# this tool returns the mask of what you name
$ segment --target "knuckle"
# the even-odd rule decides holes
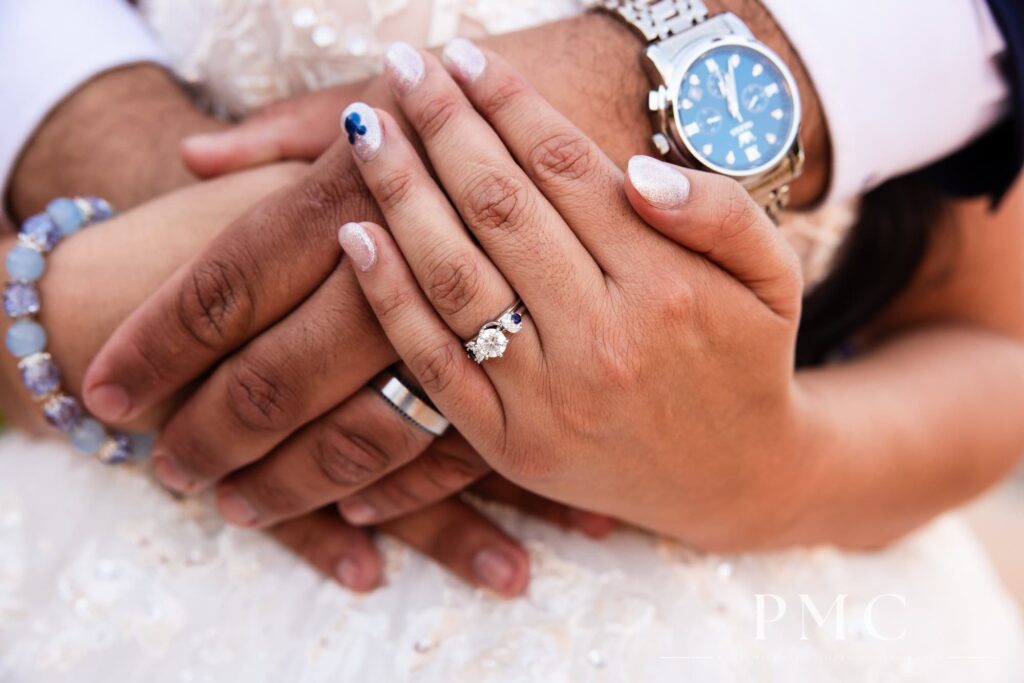
[[[313,453],[313,458],[321,475],[333,485],[343,488],[349,488],[362,485],[374,480],[390,469],[392,463],[389,455],[371,441],[355,434],[342,425],[326,419],[315,442]]]
[[[443,393],[459,375],[462,362],[466,360],[465,351],[457,342],[451,341],[438,345],[428,346],[415,353],[407,362],[411,370],[423,388],[428,394]]]
[[[259,509],[274,515],[286,515],[307,508],[298,493],[281,482],[281,478],[269,476],[255,476],[246,482],[246,497],[257,505]]]
[[[416,118],[417,128],[421,138],[426,141],[437,137],[447,128],[457,114],[462,105],[454,94],[447,92],[430,98],[420,109]]]
[[[235,421],[247,430],[257,432],[277,432],[290,430],[300,423],[299,413],[301,402],[297,400],[295,392],[281,377],[281,370],[264,368],[243,356],[229,366],[227,381],[228,404]],[[273,369],[281,365],[270,364]]]
[[[577,180],[590,175],[594,169],[595,159],[593,144],[578,132],[565,132],[548,137],[535,146],[528,157],[530,165],[536,175],[543,179],[554,179]]]
[[[507,75],[502,77],[497,84],[482,96],[480,105],[483,110],[490,113],[497,112],[507,108],[518,99],[524,96],[529,90],[529,86],[524,79],[516,75]]]
[[[503,232],[514,232],[522,225],[527,208],[527,192],[520,181],[508,175],[492,171],[486,171],[469,183],[466,189],[463,210],[466,221],[476,228]]]
[[[241,251],[222,259],[205,259],[192,269],[184,286],[180,289],[176,307],[180,326],[188,336],[202,348],[214,350],[229,346],[242,337],[251,325],[255,309],[255,293],[249,283],[260,276],[257,269]]]
[[[387,288],[376,296],[373,307],[378,318],[383,324],[391,321],[401,319],[405,312],[414,304],[416,297],[408,288],[400,286]]]
[[[289,203],[296,213],[296,223],[307,228],[311,234],[319,235],[326,231],[335,229],[342,212],[350,219],[376,219],[375,205],[360,173],[346,150],[344,155],[332,148],[316,164],[303,182],[299,183],[294,197],[289,198]]]
[[[635,359],[638,355],[628,335],[615,326],[603,329],[594,335],[593,356],[593,370],[591,377],[607,390],[608,385],[621,389],[628,389],[638,386],[643,380],[641,369]]]
[[[431,457],[425,461],[424,475],[436,491],[447,494],[461,490],[487,472],[488,468],[484,461],[477,456],[467,457],[458,454],[445,452],[431,452]]]
[[[442,316],[456,316],[467,308],[470,304],[478,299],[482,288],[482,277],[478,263],[468,254],[459,254],[449,258],[443,258],[430,268],[426,278],[426,292],[432,304]]]
[[[381,179],[377,189],[376,197],[381,209],[386,212],[399,208],[409,196],[414,186],[414,173],[407,169],[401,169],[387,175]]]

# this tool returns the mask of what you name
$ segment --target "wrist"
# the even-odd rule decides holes
[[[820,200],[826,191],[831,165],[831,151],[827,129],[817,93],[806,68],[782,29],[758,0],[704,0],[711,15],[730,12],[738,16],[750,29],[756,38],[778,54],[790,69],[801,95],[802,113],[802,126],[800,136],[806,156],[803,174],[790,185],[790,204],[796,208],[809,206]],[[641,53],[644,47],[642,39],[622,21],[606,13],[598,12],[587,16],[593,44],[591,49],[606,57],[595,59],[587,65],[592,69],[596,62],[603,70],[606,64],[617,61],[628,65],[629,69],[609,80],[615,87],[609,94],[609,101],[631,102],[642,121],[636,128],[643,132],[641,150],[649,150],[652,127],[646,111],[647,94],[651,84],[642,67]],[[616,44],[612,27],[625,31],[629,45]],[[621,88],[622,83],[642,85],[640,93],[631,93],[631,87]],[[627,59],[630,54],[637,55],[635,60]]]
[[[110,71],[96,77],[67,97],[43,122],[26,146],[13,172],[7,198],[9,207],[16,218],[22,219],[40,210],[53,197],[83,194],[102,195],[119,207],[130,207],[195,180],[181,162],[177,149],[179,140],[187,134],[215,129],[222,124],[199,111],[169,74],[157,66],[141,64]]]

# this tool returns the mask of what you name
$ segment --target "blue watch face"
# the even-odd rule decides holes
[[[751,175],[774,165],[792,144],[797,124],[796,100],[788,79],[772,59],[757,50],[741,45],[722,45],[706,51],[695,61],[684,75],[680,86],[676,109],[682,134],[693,154],[711,168],[728,174]]]

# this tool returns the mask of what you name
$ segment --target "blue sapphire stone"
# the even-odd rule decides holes
[[[519,325],[522,321],[522,317],[519,313],[515,312],[513,312],[511,316],[511,319],[513,323]]]
[[[37,314],[40,309],[40,300],[38,292],[32,284],[24,283],[8,283],[4,290],[4,311],[8,316],[14,318]]]
[[[61,394],[46,402],[43,408],[43,415],[47,422],[62,432],[67,433],[77,424],[82,415],[81,407],[75,399],[67,395]]]
[[[344,125],[350,144],[354,144],[357,136],[361,136],[366,134],[368,129],[362,122],[361,115],[357,112],[352,112],[346,117]]]
[[[44,251],[50,251],[60,241],[61,237],[60,232],[56,224],[51,220],[47,214],[38,214],[27,219],[23,224],[21,229],[21,233]]]
[[[60,383],[60,372],[58,366],[45,355],[34,359],[26,359],[20,370],[23,383],[36,399],[42,397],[57,389]]]

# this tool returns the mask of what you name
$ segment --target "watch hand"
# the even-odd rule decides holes
[[[732,116],[739,121],[743,123],[743,118],[740,111],[736,86],[734,67],[730,61],[727,77],[728,92],[727,96],[729,110]]]

